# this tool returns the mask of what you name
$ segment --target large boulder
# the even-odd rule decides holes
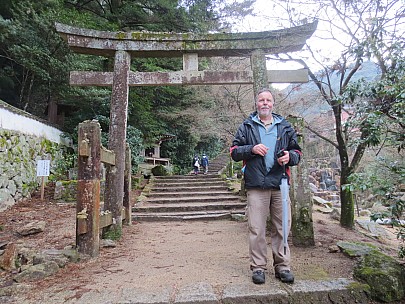
[[[405,294],[405,268],[394,259],[377,251],[373,251],[369,254],[365,255],[354,269],[354,274],[355,278],[367,283],[371,288],[370,292],[373,299],[385,302],[390,302],[402,300]]]
[[[403,300],[405,297],[405,267],[395,260],[395,259],[380,252],[379,248],[365,243],[343,242],[338,242],[337,244],[342,251],[352,257],[358,257],[359,261],[354,268],[354,278],[371,286],[370,287],[370,297],[375,300],[388,303],[391,302]]]

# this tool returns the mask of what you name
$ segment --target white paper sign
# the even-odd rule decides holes
[[[49,176],[50,172],[50,160],[38,160],[37,163],[37,176]]]

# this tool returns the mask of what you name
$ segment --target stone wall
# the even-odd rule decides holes
[[[41,159],[47,159],[51,160],[51,166],[50,173],[53,174],[57,168],[59,160],[62,159],[68,143],[61,137],[62,132],[54,127],[27,113],[13,107],[0,101],[0,211],[4,210],[13,205],[16,201],[25,197],[30,197],[31,193],[37,189],[41,183],[41,178],[36,176],[36,171],[37,161]]]

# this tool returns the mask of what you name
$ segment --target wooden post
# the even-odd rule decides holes
[[[291,174],[292,176],[291,181],[290,194],[292,218],[292,241],[295,246],[307,247],[315,245],[312,215],[313,204],[309,188],[307,163],[305,157],[305,151],[304,139],[302,134],[304,123],[303,118],[293,117],[287,117],[288,121],[293,125],[297,133],[299,144],[304,152],[304,154],[298,166],[291,167]]]
[[[101,129],[98,121],[86,121],[79,124],[78,137],[78,193],[76,209],[76,244],[78,252],[89,255],[93,257],[98,256],[100,239],[99,235],[100,213],[100,192],[101,158],[100,154],[101,140]],[[82,225],[84,221],[87,233],[81,235],[79,225]],[[79,219],[85,219],[85,221],[81,220],[79,224]]]
[[[127,142],[126,146],[125,157],[125,163],[124,184],[124,194],[123,205],[124,209],[125,217],[123,224],[128,225],[132,225],[131,204],[131,150]]]
[[[128,84],[130,68],[130,56],[129,52],[123,51],[116,51],[115,56],[114,72],[110,116],[110,122],[108,144],[108,149],[115,151],[116,162],[115,166],[107,166],[105,200],[105,208],[111,211],[113,219],[113,224],[105,232],[109,231],[114,234],[121,236],[122,232],[122,214],[124,191],[125,150],[127,123],[127,116],[129,88]]]
[[[41,197],[40,198],[42,202],[44,199],[44,184],[45,186],[44,176],[42,176],[41,179],[41,194],[40,192]]]

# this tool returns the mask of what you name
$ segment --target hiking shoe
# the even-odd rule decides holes
[[[255,270],[257,271],[253,271],[252,279],[253,283],[258,284],[264,284],[265,282],[265,274],[263,270]]]
[[[275,273],[275,277],[280,280],[284,283],[293,283],[294,281],[294,277],[293,273],[289,270],[283,270],[279,272],[277,272]]]

